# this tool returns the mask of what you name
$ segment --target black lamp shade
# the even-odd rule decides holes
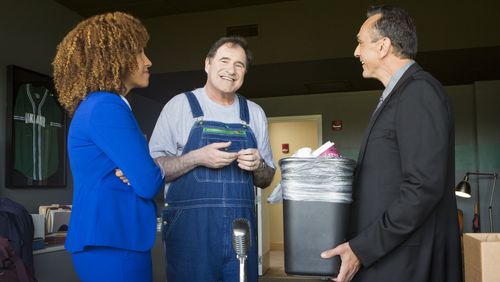
[[[455,189],[455,194],[458,196],[466,198],[470,198],[471,196],[471,188],[469,183],[465,180],[464,180],[460,182],[459,182]]]

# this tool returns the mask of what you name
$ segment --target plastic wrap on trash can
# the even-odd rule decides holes
[[[352,203],[352,186],[353,174],[356,163],[354,160],[343,158],[286,158],[279,161],[282,176],[281,185],[283,199],[301,201],[313,201],[343,203]]]

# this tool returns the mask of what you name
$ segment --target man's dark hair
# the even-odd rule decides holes
[[[374,30],[377,31],[379,36],[372,34],[372,40],[375,41],[383,37],[387,37],[391,40],[395,53],[398,57],[414,59],[417,53],[417,38],[416,27],[414,21],[408,13],[403,8],[387,5],[381,6],[373,6],[368,8],[367,13],[368,18],[377,14],[381,14],[381,16],[374,24]]]
[[[239,46],[244,50],[246,57],[246,69],[248,70],[249,67],[253,58],[252,55],[251,51],[249,50],[248,45],[246,41],[243,37],[236,36],[232,36],[230,37],[223,37],[216,41],[210,48],[206,57],[210,59],[211,59],[216,56],[215,55],[218,49],[222,46],[228,43],[232,46]]]

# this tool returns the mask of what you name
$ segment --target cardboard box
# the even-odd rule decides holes
[[[500,281],[500,233],[467,233],[463,235],[464,254],[465,282],[496,282]]]

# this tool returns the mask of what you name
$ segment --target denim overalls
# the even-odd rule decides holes
[[[199,281],[215,282],[220,281],[239,281],[239,263],[232,245],[232,223],[235,218],[246,218],[250,221],[251,233],[251,245],[247,262],[247,276],[249,282],[256,282],[258,277],[256,229],[253,180],[252,173],[239,168],[235,160],[229,165],[220,169],[215,169],[199,166],[175,180],[171,182],[165,201],[165,207],[163,211],[163,237],[166,254],[166,269],[167,281],[172,282]],[[203,112],[193,92],[187,92],[187,96],[193,116],[196,120],[190,132],[189,137],[182,154],[184,154],[212,143],[232,141],[230,147],[226,148],[228,152],[237,152],[241,149],[252,148],[257,148],[257,143],[254,135],[249,125],[249,114],[247,102],[245,98],[238,96],[241,124],[227,124],[220,122],[202,120]]]

